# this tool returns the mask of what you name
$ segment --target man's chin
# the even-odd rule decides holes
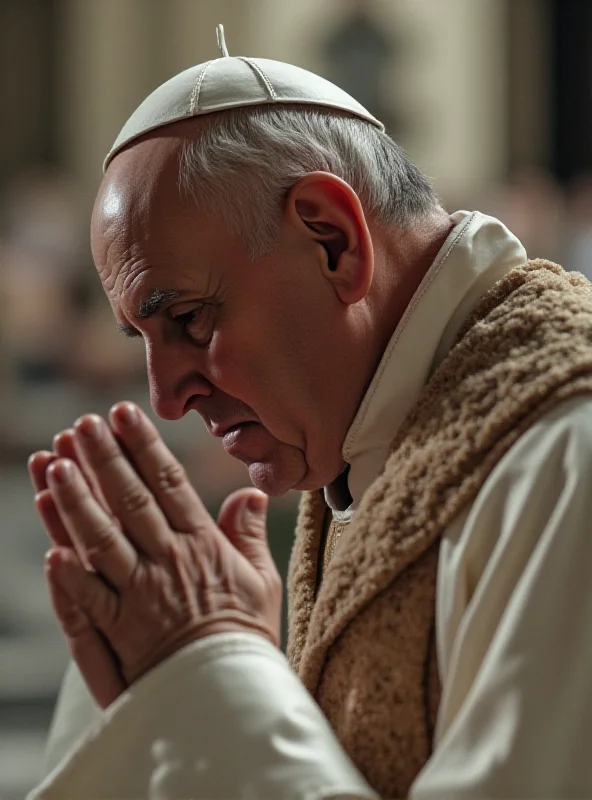
[[[298,447],[279,440],[259,422],[241,426],[224,436],[222,445],[228,454],[244,463],[248,468],[251,480],[255,487],[269,496],[281,496],[296,487],[307,475],[308,468],[304,451]]]
[[[248,469],[251,481],[254,487],[271,497],[278,497],[285,494],[299,485],[304,477],[306,470],[302,471],[280,469],[269,463],[256,462],[248,464]]]

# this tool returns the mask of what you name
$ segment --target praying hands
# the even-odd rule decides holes
[[[52,604],[72,655],[98,704],[106,708],[133,682],[180,649],[200,638],[223,632],[248,632],[262,635],[277,645],[280,637],[281,583],[266,541],[266,496],[254,489],[239,490],[227,498],[215,523],[149,419],[132,403],[118,403],[111,411],[108,423],[96,415],[86,415],[54,438],[53,451],[39,451],[30,456],[29,467],[38,512],[52,541],[45,568]]]

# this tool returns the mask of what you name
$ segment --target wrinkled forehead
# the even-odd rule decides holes
[[[126,249],[130,243],[145,241],[148,235],[154,239],[165,233],[169,222],[180,216],[186,203],[179,192],[178,181],[180,142],[176,139],[152,137],[136,143],[116,156],[105,174],[96,199],[91,220],[91,245],[96,267],[101,270],[111,257],[110,253],[115,243]]]

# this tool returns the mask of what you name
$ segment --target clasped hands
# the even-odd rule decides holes
[[[45,559],[45,572],[52,604],[72,655],[98,704],[106,708],[134,681],[186,645],[204,637],[221,632],[256,632],[278,645],[281,607],[281,582],[266,542],[266,496],[253,489],[239,490],[227,498],[215,523],[188,481],[182,467],[165,446],[153,424],[133,403],[118,403],[109,414],[109,424],[98,416],[88,414],[54,438],[53,451],[38,451],[29,458],[29,471],[35,491],[35,504],[53,544]]]

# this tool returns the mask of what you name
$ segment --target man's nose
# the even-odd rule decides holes
[[[168,348],[147,347],[147,367],[151,405],[155,413],[160,417],[167,420],[178,420],[192,408],[191,400],[200,396],[209,396],[214,386],[203,376],[200,354],[196,352],[195,348],[191,348],[191,352],[173,352]]]

